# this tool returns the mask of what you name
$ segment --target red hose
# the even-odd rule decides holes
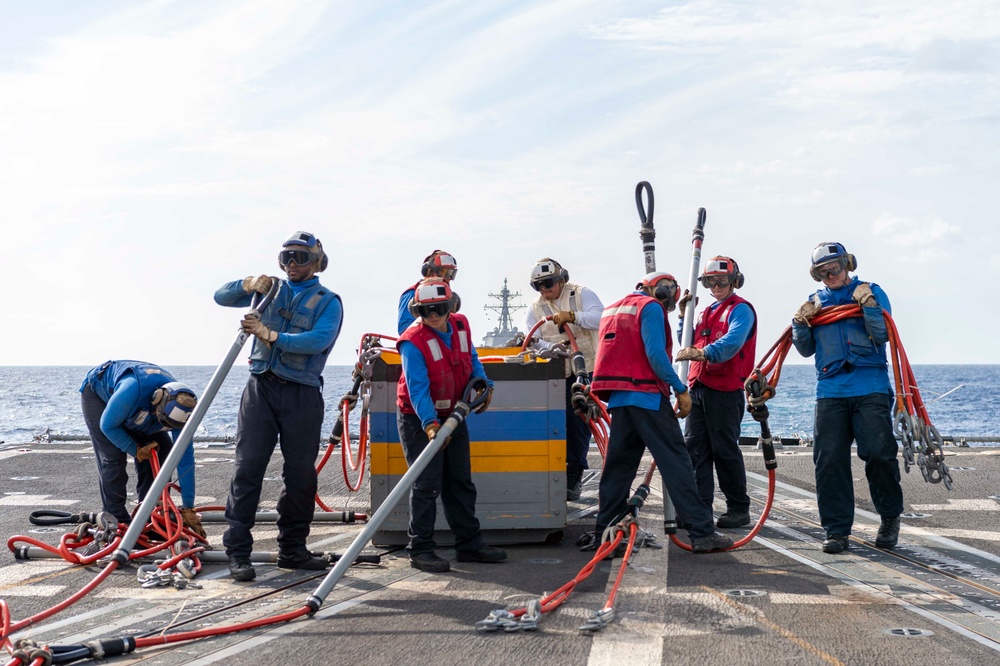
[[[603,461],[606,457],[610,426],[610,416],[604,402],[592,392],[587,392],[587,398],[596,408],[597,418],[591,418],[590,415],[578,414],[587,425],[594,439]],[[529,342],[536,331],[547,321],[551,321],[555,315],[549,315],[537,321],[526,334],[521,347],[522,352],[526,350]],[[563,331],[566,335],[574,352],[579,352],[579,348],[574,335],[567,325]]]

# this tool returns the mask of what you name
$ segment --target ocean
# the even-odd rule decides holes
[[[7,445],[28,443],[45,432],[83,436],[87,434],[80,407],[79,387],[89,368],[85,366],[0,366],[0,442]],[[913,367],[921,393],[934,424],[943,436],[1000,437],[1000,365],[925,365]],[[815,377],[813,366],[785,364],[775,398],[769,401],[771,434],[789,437],[812,437]],[[240,397],[248,375],[248,369],[233,367],[197,430],[196,437],[234,438]],[[326,369],[324,395],[327,409],[324,425],[324,437],[336,421],[336,403],[350,389],[352,366],[331,366]],[[167,366],[168,370],[201,394],[216,370],[215,366]],[[746,415],[743,422],[743,435],[759,436],[759,426]],[[357,419],[351,422],[351,431],[357,434]]]

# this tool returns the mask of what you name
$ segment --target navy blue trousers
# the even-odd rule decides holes
[[[432,551],[435,546],[433,535],[437,513],[437,499],[440,495],[447,523],[454,535],[456,550],[479,551],[484,545],[480,530],[480,524],[475,515],[477,492],[471,476],[470,443],[467,424],[463,422],[455,430],[448,445],[437,452],[411,488],[409,497],[410,519],[408,529],[409,543],[406,549],[410,555]],[[411,465],[430,443],[417,415],[397,412],[397,425],[407,463]]]
[[[131,515],[126,506],[128,477],[127,466],[128,454],[113,444],[100,428],[100,421],[107,404],[87,385],[81,395],[81,403],[84,419],[91,437],[97,463],[99,487],[103,511],[110,513],[120,522],[127,523],[131,521]],[[157,453],[161,461],[168,455],[172,445],[172,439],[167,431],[149,435],[126,430],[139,447],[154,441],[158,443]],[[137,494],[140,502],[144,499],[155,478],[149,461],[135,462]]]
[[[630,406],[618,407],[611,410],[611,425],[606,457],[599,488],[599,510],[596,521],[596,529],[600,534],[625,511],[629,493],[644,452],[648,448],[655,461],[665,488],[676,509],[679,522],[690,524],[689,534],[693,538],[705,537],[714,533],[713,514],[699,497],[690,460],[678,422],[668,398],[661,395],[660,409],[656,411]]]
[[[893,398],[888,394],[875,393],[859,397],[818,399],[816,405],[813,450],[818,507],[822,526],[828,535],[851,535],[855,509],[853,477],[851,466],[851,443],[856,440],[858,457],[865,462],[865,472],[872,501],[877,512],[884,517],[895,517],[901,514],[904,507],[897,456],[898,446],[894,436],[890,410]]]
[[[249,556],[253,547],[252,529],[254,525],[266,470],[276,446],[280,446],[283,459],[282,472],[283,485],[277,504],[278,552],[291,554],[304,549],[314,514],[317,485],[316,463],[319,449],[324,411],[324,402],[320,388],[298,383],[269,380],[257,375],[251,375],[242,395],[238,421],[235,455],[235,465],[225,512],[228,528],[222,539],[228,557]]]
[[[588,462],[587,457],[590,445],[591,433],[587,423],[578,415],[574,412],[571,404],[572,386],[576,380],[576,376],[572,375],[566,379],[566,460],[568,469],[584,470],[588,468]]]
[[[718,391],[698,382],[691,388],[692,410],[685,420],[685,444],[691,457],[700,499],[711,509],[714,499],[714,472],[718,477],[719,486],[726,499],[727,511],[742,513],[747,513],[750,507],[744,462],[739,446],[740,428],[745,406],[745,399],[743,390],[729,391]]]

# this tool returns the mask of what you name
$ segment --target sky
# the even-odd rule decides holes
[[[243,310],[216,306],[212,294],[222,283],[254,274],[281,275],[276,258],[283,240],[299,229],[318,235],[331,260],[320,280],[342,296],[346,318],[330,364],[351,364],[363,333],[394,335],[398,295],[418,279],[422,257],[440,247],[456,256],[460,269],[454,284],[477,339],[497,323],[487,306],[506,280],[525,305],[535,297],[527,281],[534,261],[550,255],[608,305],[630,292],[645,272],[633,191],[639,181],[651,182],[655,196],[656,267],[688,281],[692,263],[691,231],[701,206],[708,210],[702,258],[729,254],[739,263],[759,319],[758,356],[778,340],[794,312],[817,286],[808,275],[810,253],[818,242],[840,241],[857,257],[859,277],[884,287],[911,363],[1000,364],[1000,309],[986,300],[1000,266],[996,195],[1000,170],[1000,8],[994,0],[872,0],[629,2],[611,0],[382,2],[301,0],[175,1],[54,0],[42,3],[0,2],[0,259],[6,288],[0,365],[94,365],[116,357],[170,365],[219,365],[236,339]],[[811,362],[791,352],[788,363]]]

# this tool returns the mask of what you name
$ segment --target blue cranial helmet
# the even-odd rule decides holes
[[[314,257],[314,261],[318,262],[317,272],[323,272],[328,267],[328,258],[319,239],[309,232],[297,231],[284,241],[281,252],[279,252],[279,265],[283,270],[288,263],[290,258],[295,256],[295,250],[303,249]]]
[[[822,281],[822,266],[828,266],[834,263],[838,263],[848,271],[854,271],[857,267],[856,257],[848,252],[840,242],[824,242],[817,245],[813,251],[811,261],[810,274],[816,282]]]
[[[188,386],[181,382],[174,381],[165,384],[152,393],[152,401],[158,421],[166,428],[173,430],[183,428],[197,403],[197,397],[194,391]]]

